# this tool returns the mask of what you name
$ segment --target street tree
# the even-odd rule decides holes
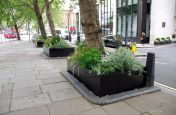
[[[20,4],[19,3],[17,0],[2,0],[0,1],[1,5],[1,11],[2,9],[1,16],[1,20],[6,22],[7,24],[7,26],[11,27],[15,26],[14,27],[16,31],[18,41],[19,39],[20,41],[19,29],[24,23],[32,19],[33,18],[35,17],[32,14],[34,13],[29,9]],[[30,17],[29,15],[30,13]]]
[[[53,20],[51,12],[50,4],[55,0],[48,1],[50,0],[44,0],[45,2],[46,16],[47,17],[50,28],[50,29],[52,36],[56,36],[56,33]]]
[[[96,4],[97,1],[95,0],[79,0],[79,1],[80,12],[81,22],[85,36],[86,40],[86,46],[89,47],[94,47],[98,49],[104,54],[104,50],[103,43],[101,37],[101,29],[98,18],[98,14]]]

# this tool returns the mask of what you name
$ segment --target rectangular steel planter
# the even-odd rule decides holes
[[[81,67],[78,65],[76,66],[68,60],[67,63],[67,71],[73,75],[76,78],[84,84],[90,90],[96,95],[102,97],[102,96],[114,94],[123,92],[136,89],[139,88],[141,88],[145,86],[145,77],[146,75],[140,77],[132,75],[128,75],[127,73],[114,72],[104,75],[96,75],[98,74],[91,72],[90,74],[89,70],[86,69]]]
[[[43,41],[36,41],[36,47],[43,47],[44,43]]]
[[[52,57],[64,57],[68,56],[73,53],[74,53],[74,48],[73,47],[67,48],[45,48],[44,46],[44,52],[47,56]]]

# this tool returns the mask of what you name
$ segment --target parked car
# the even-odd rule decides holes
[[[16,38],[17,37],[16,34],[15,30],[12,28],[8,28],[4,30],[4,37],[7,38]]]
[[[64,39],[68,40],[69,33],[67,29],[63,28],[61,29],[56,29],[56,34],[57,32],[58,36]]]
[[[105,36],[102,38],[104,42],[104,44],[106,47],[110,47],[117,48],[120,46],[125,45],[125,40],[123,38],[121,42],[120,40],[118,41],[115,35],[108,35],[106,36]],[[131,45],[131,41],[129,40],[126,41],[127,42],[127,46],[130,46]]]

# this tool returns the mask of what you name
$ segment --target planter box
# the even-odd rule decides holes
[[[43,41],[36,41],[36,47],[43,47],[44,43]]]
[[[67,48],[45,48],[44,46],[44,52],[47,56],[52,57],[64,57],[68,56],[73,53],[74,53],[74,48],[73,47]]]
[[[102,97],[102,96],[114,94],[123,92],[136,89],[139,88],[141,88],[145,86],[145,75],[141,77],[136,76],[132,75],[129,75],[125,73],[115,72],[104,75],[98,75],[95,73],[90,73],[89,70],[85,69],[86,68],[81,68],[79,65],[75,66],[76,64],[71,63],[68,59],[67,61],[67,71],[70,73],[85,85],[90,90],[96,95]]]

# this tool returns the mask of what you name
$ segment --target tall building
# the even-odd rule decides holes
[[[171,38],[175,37],[176,31],[176,0],[102,0],[102,2],[97,3],[97,10],[99,14],[99,18],[102,30],[102,35],[111,34],[119,34],[125,38],[131,39],[140,42],[140,38],[143,32],[144,34],[145,32],[145,42],[148,43],[153,44],[155,39],[158,38],[165,37],[169,37]],[[79,15],[77,15],[77,19],[79,19]],[[76,24],[80,27],[79,23]]]

